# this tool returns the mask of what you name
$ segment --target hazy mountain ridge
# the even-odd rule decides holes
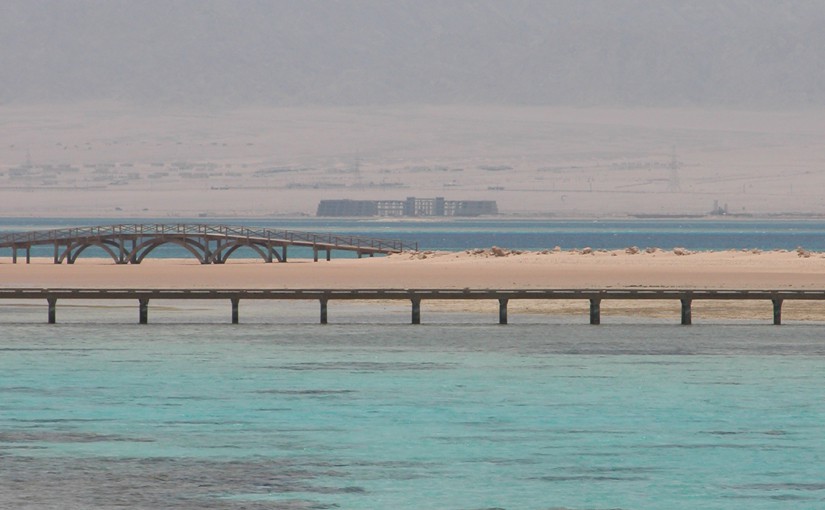
[[[605,1],[349,1],[263,1],[229,2],[215,0],[153,1],[134,2],[97,0],[43,1],[6,0],[0,7],[0,96],[2,103],[53,102],[103,99],[147,104],[288,105],[326,104],[457,103],[758,107],[777,108],[825,105],[825,2],[746,0],[675,2],[645,0]]]

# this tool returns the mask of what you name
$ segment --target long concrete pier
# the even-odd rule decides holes
[[[228,300],[231,305],[231,322],[236,325],[240,320],[239,308],[241,300],[317,300],[320,304],[320,324],[328,323],[328,302],[335,300],[409,301],[411,305],[411,324],[421,324],[421,303],[425,300],[496,300],[499,305],[499,324],[508,324],[508,303],[512,300],[585,300],[589,302],[589,324],[597,325],[601,323],[601,302],[605,300],[664,300],[679,301],[681,308],[681,325],[692,324],[692,302],[698,300],[759,300],[772,302],[774,325],[782,324],[782,304],[788,300],[825,300],[825,290],[724,290],[698,289],[682,290],[660,289],[514,289],[500,290],[478,289],[213,289],[110,289],[78,288],[69,289],[8,288],[0,290],[0,300],[45,300],[48,305],[48,323],[56,323],[58,301],[64,300],[135,300],[138,305],[140,324],[148,324],[150,300]]]

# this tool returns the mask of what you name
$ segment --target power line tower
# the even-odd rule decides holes
[[[355,180],[356,186],[360,187],[362,184],[361,167],[360,154],[360,150],[357,150],[355,156],[353,171],[355,176]]]
[[[679,175],[679,168],[680,164],[677,158],[676,154],[676,150],[675,146],[672,146],[671,157],[671,161],[669,165],[669,169],[670,173],[669,176],[668,191],[673,192],[677,192],[681,191]]]

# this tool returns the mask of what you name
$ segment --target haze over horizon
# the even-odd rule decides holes
[[[798,0],[546,0],[248,1],[192,0],[4,0],[0,10],[0,215],[228,215],[313,214],[319,199],[398,199],[411,196],[497,201],[501,213],[571,216],[702,214],[728,203],[732,214],[825,214],[825,110],[825,2]]]
[[[0,12],[0,103],[68,102],[106,100],[152,105],[183,104],[194,106],[296,105],[477,104],[682,107],[795,108],[825,105],[825,2],[792,0],[703,0],[691,1],[645,0],[439,1],[427,0],[299,1],[145,0],[140,2],[99,0],[4,0]]]

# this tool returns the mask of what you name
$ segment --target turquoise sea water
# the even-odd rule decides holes
[[[152,301],[149,325],[137,326],[137,304],[78,302],[58,304],[58,325],[46,325],[46,303],[0,303],[0,508],[31,509],[364,509],[533,510],[754,509],[822,509],[825,499],[825,323],[769,325],[769,312],[761,323],[727,322],[680,327],[676,321],[610,317],[600,326],[587,326],[586,309],[577,318],[511,314],[509,326],[498,326],[495,314],[442,313],[425,303],[421,326],[409,326],[409,305],[330,303],[330,325],[318,325],[318,303],[242,302],[240,325],[229,325],[229,303]],[[562,247],[685,246],[692,249],[805,247],[825,251],[823,222],[776,222],[654,221],[560,222],[477,220],[454,222],[273,221],[265,226],[369,235],[419,241],[424,249],[462,249],[498,245],[516,249]],[[0,232],[101,223],[101,221],[0,220]],[[181,256],[172,249],[157,256]]]
[[[317,310],[244,310],[241,326],[226,325],[226,309],[158,310],[149,326],[135,325],[135,309],[63,308],[57,325],[43,324],[43,311],[12,305],[0,308],[0,508],[112,508],[457,509],[819,509],[825,507],[825,345],[821,324],[773,326],[731,323],[685,327],[641,321],[594,326],[555,317],[518,317],[508,326],[493,325],[494,316],[430,313],[421,327],[406,324],[407,310],[388,309],[377,314],[357,305],[333,311],[337,324],[316,325]]]

